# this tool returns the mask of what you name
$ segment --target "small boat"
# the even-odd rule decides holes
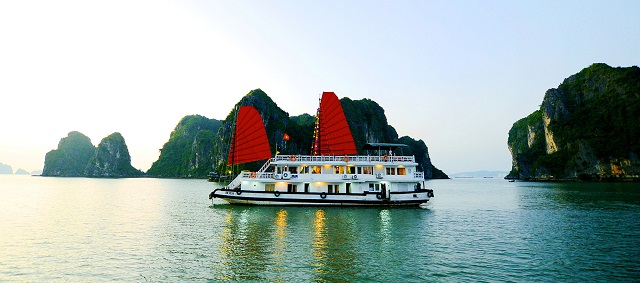
[[[255,172],[241,172],[228,185],[216,189],[210,193],[209,199],[220,198],[232,204],[271,205],[341,205],[345,206],[368,205],[419,205],[427,202],[434,195],[432,189],[426,189],[424,185],[424,173],[417,170],[418,165],[414,156],[394,155],[394,150],[407,146],[402,144],[380,143],[371,143],[363,146],[363,150],[374,151],[374,154],[358,155],[352,135],[339,100],[334,92],[323,92],[316,118],[313,147],[309,155],[290,154],[286,155],[277,154],[272,157],[265,129],[260,115],[256,109],[250,106],[241,106],[239,110],[233,138],[231,144],[228,164],[237,164],[262,160],[266,160],[262,168]]]

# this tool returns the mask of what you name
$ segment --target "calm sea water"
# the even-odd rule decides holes
[[[40,282],[67,281],[97,282],[106,281],[144,282],[218,281],[291,282],[445,282],[458,281],[491,282],[511,281],[524,282],[638,282],[640,278],[640,184],[542,183],[510,183],[500,179],[460,179],[429,181],[427,185],[435,190],[435,198],[420,208],[242,207],[206,199],[213,185],[203,180],[54,178],[0,175],[0,281]]]

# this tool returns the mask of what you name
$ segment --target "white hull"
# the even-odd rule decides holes
[[[285,192],[273,192],[219,189],[213,192],[211,196],[215,198],[220,198],[232,204],[259,205],[272,205],[307,206],[311,205],[316,206],[376,206],[419,205],[427,202],[433,194],[433,190],[424,190],[413,192],[391,193],[386,196],[379,192],[369,192],[349,194],[333,193],[307,193],[297,192],[293,193]]]

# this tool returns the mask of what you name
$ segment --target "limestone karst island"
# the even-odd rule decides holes
[[[543,180],[630,181],[639,181],[640,163],[638,157],[640,149],[640,70],[637,66],[613,68],[605,64],[594,64],[567,78],[556,88],[548,89],[538,110],[513,124],[508,137],[508,147],[512,155],[512,170],[506,178],[529,180]]]
[[[640,92],[640,67],[612,67],[598,62],[567,78],[557,87],[547,91],[538,110],[514,123],[508,134],[508,148],[512,156],[512,167],[507,179],[542,181],[640,181]],[[89,138],[78,132],[72,132],[60,141],[58,148],[46,154],[43,176],[127,177],[204,178],[211,172],[224,173],[234,118],[232,109],[224,120],[211,119],[198,115],[188,115],[181,119],[160,151],[160,156],[146,173],[132,167],[128,150],[122,134],[115,133],[103,139],[97,147],[92,144]],[[400,135],[388,123],[382,107],[370,99],[354,100],[345,97],[339,100],[343,108],[357,148],[367,143],[401,143],[409,146],[406,154],[415,155],[416,161],[427,179],[449,178],[446,174],[434,166],[431,162],[426,144],[422,140]],[[244,96],[235,106],[253,106],[259,111],[264,122],[272,152],[278,151],[284,154],[308,154],[312,141],[314,117],[308,114],[291,116],[283,110],[261,89],[256,89]],[[257,170],[261,162],[243,164],[245,170]],[[285,132],[291,139],[285,142],[283,138]]]
[[[46,154],[43,176],[127,177],[192,178],[206,178],[210,172],[224,173],[234,121],[233,109],[229,114],[224,120],[210,119],[200,115],[188,115],[181,119],[160,151],[160,155],[148,171],[143,173],[131,166],[131,160],[124,138],[119,133],[115,133],[104,139],[96,148],[86,136],[78,132],[72,132],[60,141],[57,150],[53,150]],[[431,162],[426,144],[420,139],[415,139],[408,136],[399,136],[394,127],[388,124],[383,108],[375,102],[369,99],[353,100],[346,97],[339,100],[343,108],[357,148],[360,149],[365,143],[397,143],[406,144],[405,154],[414,155],[420,171],[424,172],[425,179],[449,178],[446,174],[434,166]],[[315,118],[308,114],[290,117],[288,113],[283,110],[260,88],[249,92],[235,106],[253,106],[259,111],[264,122],[272,153],[278,151],[282,154],[309,154],[312,144]],[[241,169],[256,171],[262,165],[261,161],[243,164]],[[290,139],[286,143],[283,139],[285,132]]]

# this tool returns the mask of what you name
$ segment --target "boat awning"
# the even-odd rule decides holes
[[[407,145],[403,144],[383,143],[367,143],[361,148],[364,150],[395,150],[396,148],[403,147],[408,147]]]

